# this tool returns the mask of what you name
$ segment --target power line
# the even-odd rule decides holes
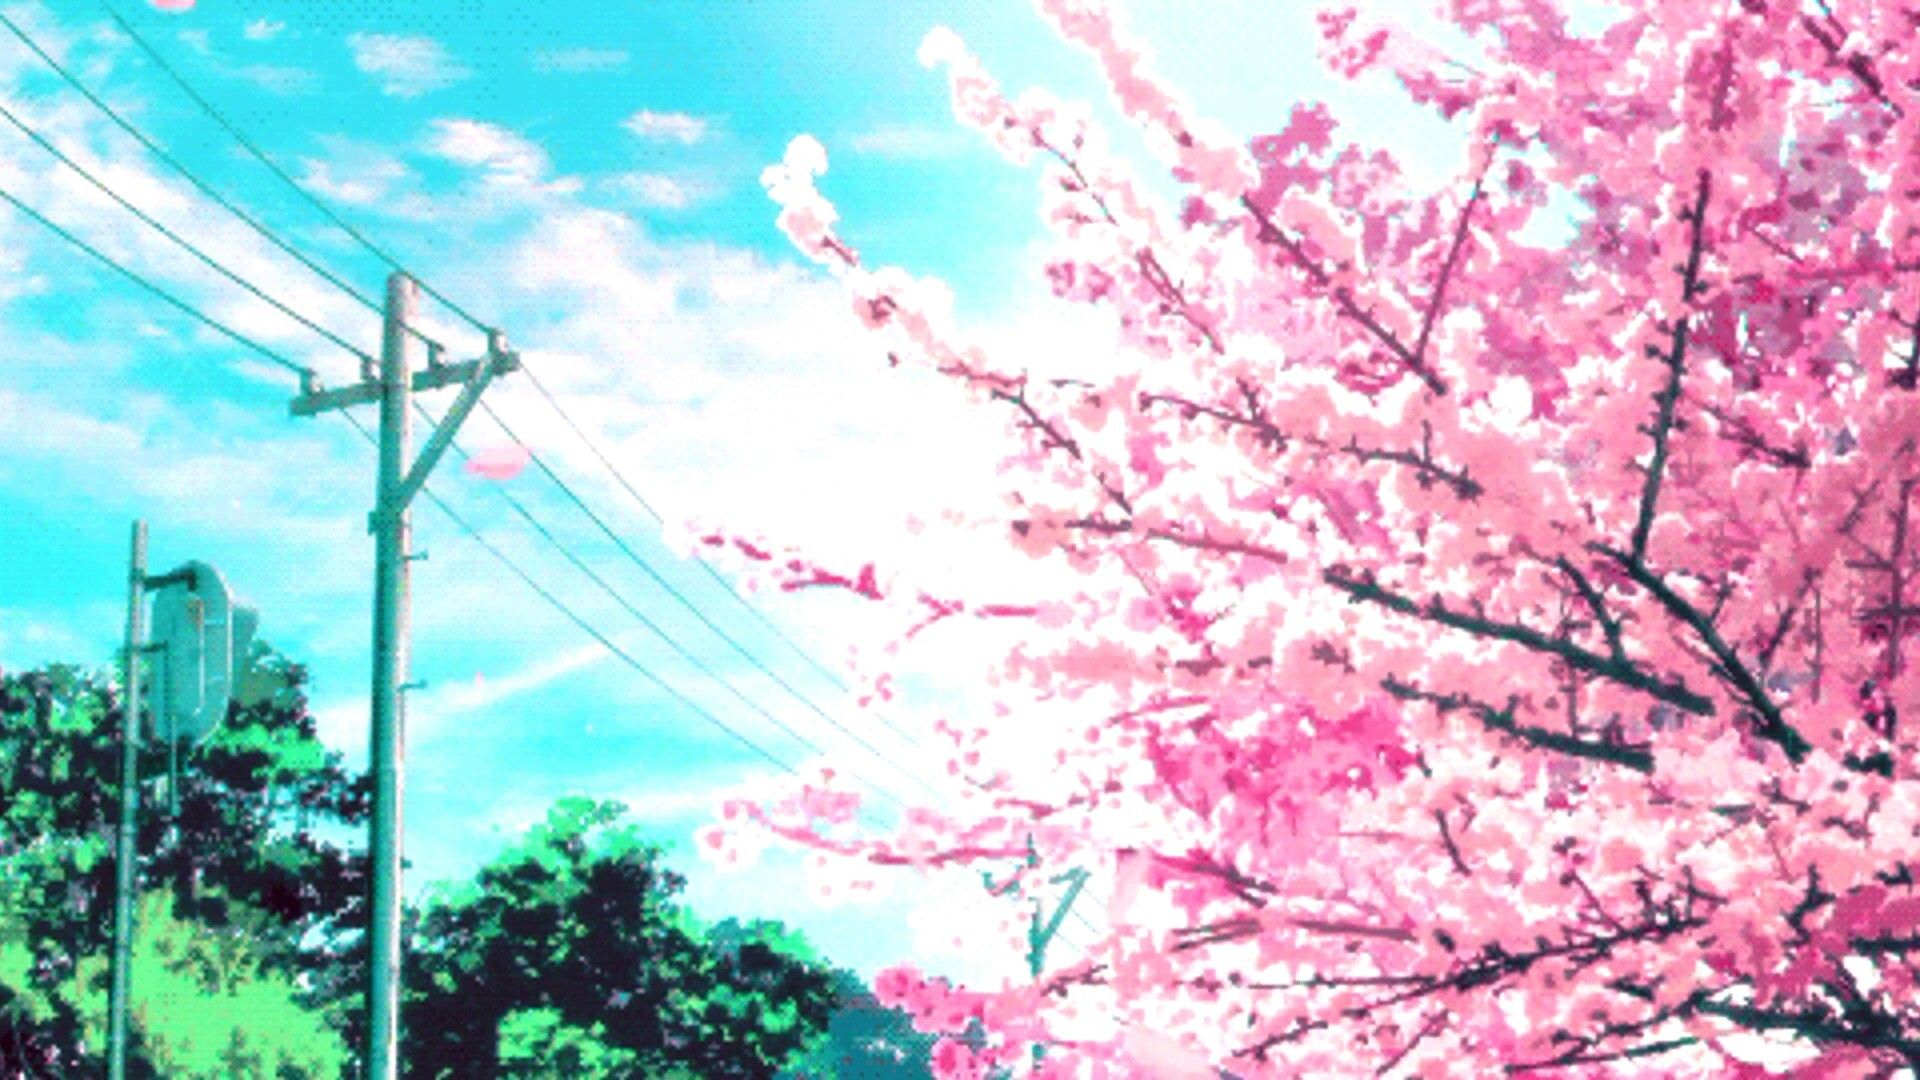
[[[313,374],[311,370],[215,319],[107,255],[26,204],[10,192],[0,187],[0,198],[90,256],[199,322],[294,373],[308,378]]]
[[[100,0],[100,5],[136,45],[151,58],[167,76],[196,104],[242,146],[254,160],[264,165],[283,183],[290,188],[331,223],[369,253],[393,269],[405,273],[419,284],[421,290],[465,321],[477,331],[492,332],[494,328],[447,296],[442,292],[410,271],[385,248],[372,242],[371,238],[357,229],[336,211],[298,181],[264,150],[228,119],[225,114],[190,84],[144,37],[140,37],[140,31],[136,31],[129,22],[113,9],[113,4],[107,0]],[[847,684],[803,649],[768,618],[735,592],[726,579],[708,565],[707,560],[695,555],[695,560],[707,574],[715,582],[761,625],[765,626],[791,650],[795,651],[808,666],[827,678],[839,690],[847,691]],[[534,374],[530,368],[522,366],[522,370],[543,398],[558,412],[568,428],[573,430],[595,455],[630,496],[656,521],[660,521],[659,511],[653,510],[653,503],[647,502],[615,465],[599,448],[580,426],[572,418]],[[905,737],[919,747],[921,743],[909,736]],[[419,335],[419,331],[414,331],[409,326],[409,332]],[[92,98],[92,94],[88,94],[88,98]]]
[[[1,103],[0,116],[95,188],[150,227],[215,271],[272,307],[369,364],[373,361],[370,356],[337,334],[290,307],[226,266],[125,198],[72,158]]]
[[[501,549],[489,541],[469,522],[428,486],[423,485],[421,491],[436,507],[464,533],[523,583],[617,658],[689,709],[786,773],[797,775],[793,767],[677,690],[538,582]],[[349,410],[338,410],[369,443],[377,447],[378,439]]]
[[[612,599],[675,652],[681,658],[724,689],[736,699],[818,755],[825,756],[825,751],[744,693],[681,644],[609,583],[562,541],[517,498],[503,487],[495,487],[493,491],[505,500],[511,509]],[[938,792],[919,777],[828,716],[822,714],[823,718],[870,753],[937,796]],[[865,784],[897,805],[902,805],[894,795],[867,777],[859,777]],[[429,425],[437,427],[438,423],[424,407],[415,403],[415,409]],[[471,458],[455,439],[450,446],[463,460]]]
[[[100,0],[112,19],[192,101],[236,140],[252,156],[341,231],[389,268],[410,274],[425,293],[476,329],[490,333],[494,328],[408,270],[397,258],[365,235],[291,175],[204,96],[197,92],[171,64],[115,10],[109,0]],[[849,689],[837,675],[814,658],[755,607],[742,598],[710,564],[696,555],[694,560],[713,581],[745,611],[810,666],[843,693]],[[661,517],[527,367],[523,371],[541,395],[639,505],[659,523]],[[882,718],[888,727],[918,747],[920,741]]]
[[[556,596],[543,587],[432,491],[425,488],[424,493],[457,526],[550,604],[591,636],[610,652],[687,707],[786,772],[793,773],[792,767],[675,689],[616,643],[581,617]],[[0,187],[0,198],[89,255],[198,321],[303,377],[312,377],[311,371],[208,315],[110,257],[20,200],[9,191]],[[104,191],[158,230],[197,253],[197,249],[122,199],[19,121],[1,104],[0,113]],[[377,445],[377,440],[350,412],[340,411],[364,438]],[[825,753],[801,735],[769,715],[784,730],[817,754]],[[529,521],[552,541],[559,543],[544,527],[527,514]],[[677,645],[642,615],[642,620],[678,650]],[[283,309],[304,323],[307,319],[288,309]],[[262,298],[281,306],[262,293]],[[210,264],[222,269],[218,263],[208,259]],[[525,512],[515,501],[515,508]],[[733,687],[721,680],[723,686]]]
[[[424,292],[475,328],[484,332],[494,329],[411,273],[393,256],[366,236],[303,186],[209,101],[197,92],[157,50],[125,20],[108,0],[100,0],[102,6],[113,20],[155,63],[173,82],[226,131],[251,155],[368,252],[393,269],[409,273]]]
[[[515,445],[527,452],[531,461],[565,496],[570,502],[590,519],[609,540],[655,583],[747,662],[821,719],[848,736],[877,756],[886,757],[860,736],[849,730],[812,700],[775,672],[709,617],[624,540],[520,437],[492,407],[483,401],[480,407],[500,428]],[[881,721],[903,738],[911,737],[881,717]]]
[[[406,269],[399,261],[306,188],[193,87],[106,0],[100,0],[109,15],[189,98],[273,174],[360,246],[393,269],[412,276],[423,291],[473,327],[491,333],[493,328]],[[557,475],[532,448],[521,442],[494,410],[483,403],[483,408],[529,456],[630,558],[706,625],[755,666],[826,721],[884,760],[889,760],[774,673],[711,620],[622,541]],[[658,514],[523,363],[523,369],[538,391],[624,487],[658,522]],[[823,667],[728,586],[724,579],[704,559],[695,559],[729,596],[843,692],[846,686],[831,671]],[[881,722],[918,748],[919,741],[882,716]]]
[[[257,234],[375,314],[384,313],[381,304],[301,252],[203,181],[175,157],[128,120],[80,80],[4,13],[0,10],[0,21],[64,81],[123,131],[202,193],[246,225]]]
[[[616,465],[572,418],[531,369],[523,365],[523,372],[540,395],[636,503],[658,524],[664,524],[664,518],[634,487]],[[741,597],[710,563],[696,554],[693,559],[718,586],[745,611],[836,688],[845,693],[849,688],[833,671],[820,663],[754,606]],[[893,728],[916,746],[920,745],[917,738]]]

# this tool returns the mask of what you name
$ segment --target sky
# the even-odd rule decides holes
[[[520,377],[503,376],[486,399],[648,565],[742,648],[735,650],[677,602],[535,470],[493,481],[443,462],[430,485],[530,574],[682,694],[797,770],[827,764],[903,798],[943,790],[944,760],[898,735],[973,704],[960,662],[907,672],[905,699],[878,715],[842,692],[850,656],[871,656],[879,625],[851,604],[813,593],[735,596],[683,555],[690,529],[723,523],[842,560],[894,554],[922,579],[1013,583],[1022,571],[985,551],[915,543],[908,522],[995,498],[1001,420],[973,415],[943,387],[889,367],[836,288],[786,245],[758,177],[801,132],[820,139],[832,163],[822,183],[864,259],[947,280],[966,332],[1001,356],[1104,363],[1108,330],[1045,296],[1037,169],[1012,167],[952,119],[943,78],[916,63],[917,44],[937,24],[955,29],[1010,91],[1037,84],[1092,103],[1120,153],[1153,167],[1109,105],[1092,60],[1056,39],[1026,3],[647,0],[600,4],[239,2],[160,7],[114,0],[143,38],[289,174],[429,284],[496,327],[669,525],[663,530]],[[0,209],[0,668],[109,663],[124,631],[128,527],[144,518],[155,573],[193,558],[214,564],[260,614],[260,636],[311,670],[311,703],[328,743],[364,762],[369,662],[374,454],[340,417],[291,418],[292,376],[183,316],[8,207]],[[761,789],[779,770],[599,646],[426,505],[415,513],[412,644],[405,815],[409,891],[467,875],[562,794],[617,798],[673,849],[697,912],[786,918],[836,960],[865,973],[909,955],[940,971],[1022,966],[951,947],[971,922],[1001,918],[975,884],[895,882],[867,904],[820,903],[798,855],[774,853],[731,875],[699,861],[690,839],[723,797]],[[1377,83],[1336,87],[1316,68],[1310,6],[1246,0],[1132,5],[1157,66],[1203,113],[1248,138],[1280,127],[1292,103],[1327,98],[1358,139],[1394,146],[1417,183],[1444,186],[1462,164],[1458,135]],[[0,3],[0,12],[206,183],[367,296],[381,296],[387,270],[238,147],[95,4]],[[15,35],[0,30],[0,103],[126,198],[268,293],[367,352],[378,352],[379,318],[263,241],[171,172],[58,79]],[[352,356],[184,255],[12,128],[0,128],[0,187],[177,296],[339,385],[357,372]],[[422,325],[459,360],[481,353],[480,335],[427,300]],[[515,516],[501,492],[520,500],[620,598],[610,596]],[[499,451],[507,439],[480,417],[461,434],[470,450]],[[698,665],[650,634],[624,605],[646,612]]]

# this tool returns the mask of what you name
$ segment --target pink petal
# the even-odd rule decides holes
[[[466,470],[470,473],[487,479],[499,481],[511,479],[519,475],[529,463],[531,455],[525,447],[511,446],[484,448],[472,454],[466,463]]]
[[[196,0],[150,0],[152,6],[158,10],[176,12],[182,12],[190,10],[194,7]]]

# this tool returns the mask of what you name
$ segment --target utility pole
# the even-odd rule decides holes
[[[147,576],[147,532],[144,520],[133,522],[129,571],[129,603],[123,669],[123,700],[120,731],[121,768],[120,813],[116,839],[115,896],[109,1010],[108,1059],[110,1080],[125,1080],[130,1013],[130,973],[137,879],[137,835],[139,811],[138,756],[141,735],[140,722],[142,661],[149,648],[145,640],[145,603],[147,591],[193,580],[193,570],[186,569],[155,577]]]
[[[1030,973],[1036,981],[1044,971],[1046,951],[1090,876],[1085,869],[1076,867],[1052,878],[1052,883],[1069,885],[1066,892],[1055,906],[1050,917],[1043,917],[1041,899],[1037,893],[1031,895],[1032,909],[1029,922],[1027,959]],[[1004,896],[1021,888],[1016,877],[997,883],[991,874],[982,872],[983,883],[991,895]],[[1023,861],[1030,871],[1038,866],[1039,859],[1031,833],[1027,839],[1028,853]]]
[[[408,689],[410,504],[493,378],[520,366],[499,331],[490,331],[485,358],[445,365],[432,349],[425,369],[414,373],[408,360],[418,300],[418,285],[402,272],[388,278],[381,358],[377,374],[363,368],[361,382],[338,390],[324,390],[310,378],[289,408],[294,416],[310,416],[332,409],[376,402],[380,404],[379,463],[374,507],[368,524],[375,541],[373,668],[369,753],[374,785],[369,841],[371,876],[367,1045],[364,1056],[367,1080],[395,1080],[398,1074],[399,992],[402,961],[401,910],[404,771],[404,692]],[[409,461],[411,394],[457,383],[464,388],[416,460]]]
[[[1066,884],[1068,888],[1053,910],[1050,917],[1043,917],[1042,900],[1038,894],[1031,895],[1032,909],[1029,920],[1027,961],[1032,979],[1037,983],[1045,971],[1046,951],[1090,876],[1084,868],[1075,867],[1050,879],[1055,884]],[[996,883],[991,874],[982,872],[983,882],[990,895],[1003,896],[1020,889],[1020,882],[1013,876],[1003,883]],[[1030,833],[1027,841],[1028,853],[1024,862],[1030,871],[1038,866],[1039,858]],[[1045,1048],[1040,1044],[1034,1044],[1032,1056],[1036,1065],[1044,1058]]]
[[[116,849],[115,901],[109,1019],[109,1080],[125,1080],[133,909],[135,843],[138,820],[138,753],[141,655],[144,643],[144,603],[146,568],[146,530],[144,520],[133,524],[129,579],[129,604],[125,650],[123,657],[123,700],[121,722],[121,802]]]

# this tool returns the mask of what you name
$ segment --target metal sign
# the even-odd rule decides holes
[[[211,565],[196,561],[182,565],[174,574],[184,579],[155,593],[153,643],[158,646],[157,699],[149,721],[161,728],[157,735],[179,741],[199,742],[224,720],[257,627],[257,611],[237,604],[225,580]]]

